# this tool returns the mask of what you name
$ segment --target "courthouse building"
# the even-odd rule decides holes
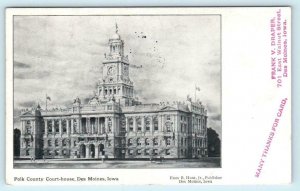
[[[94,97],[90,99],[88,103],[83,104],[78,97],[65,109],[43,109],[38,105],[31,109],[22,110],[20,117],[21,123],[21,134],[20,157],[27,158],[33,157],[38,158],[99,158],[103,157],[120,159],[160,157],[169,158],[198,158],[207,156],[207,111],[200,101],[194,102],[189,98],[184,102],[179,102],[143,104],[134,98],[134,84],[130,78],[128,56],[124,56],[124,43],[117,30],[109,40],[109,52],[105,57],[103,64],[103,73],[102,78],[98,84]]]

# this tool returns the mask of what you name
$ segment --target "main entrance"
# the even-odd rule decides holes
[[[86,147],[83,143],[81,146],[80,144],[79,154],[80,158],[86,158]]]
[[[105,155],[104,146],[103,144],[99,144],[98,148],[99,146],[99,156],[104,156]]]
[[[90,146],[90,158],[95,158],[95,146],[96,145],[92,144]]]

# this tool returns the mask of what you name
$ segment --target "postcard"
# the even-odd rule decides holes
[[[291,184],[291,7],[157,7],[153,8],[139,7],[134,8],[7,8],[6,13],[6,183],[13,185],[221,185],[252,184]]]

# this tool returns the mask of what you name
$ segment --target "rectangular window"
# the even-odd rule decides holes
[[[128,146],[131,146],[132,144],[132,139],[128,139]]]
[[[138,150],[137,151],[137,155],[141,155],[141,153],[142,153],[140,149]]]
[[[131,155],[133,155],[133,150],[128,150],[128,154]]]
[[[141,131],[142,130],[142,126],[141,119],[139,117],[136,122],[137,124],[137,131]]]
[[[149,149],[146,149],[145,151],[145,155],[150,155],[150,153]]]
[[[129,119],[129,131],[133,131],[133,119]]]
[[[170,150],[168,149],[166,149],[166,155],[170,155]]]
[[[26,133],[29,134],[31,133],[31,127],[26,127]]]
[[[169,146],[171,143],[171,139],[169,137],[167,140],[167,145]]]
[[[146,131],[150,131],[150,121],[147,119],[145,122],[145,127]]]

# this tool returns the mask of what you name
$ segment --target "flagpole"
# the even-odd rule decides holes
[[[46,95],[46,114],[47,112],[47,93]]]
[[[195,85],[195,103],[196,101],[196,83]]]

